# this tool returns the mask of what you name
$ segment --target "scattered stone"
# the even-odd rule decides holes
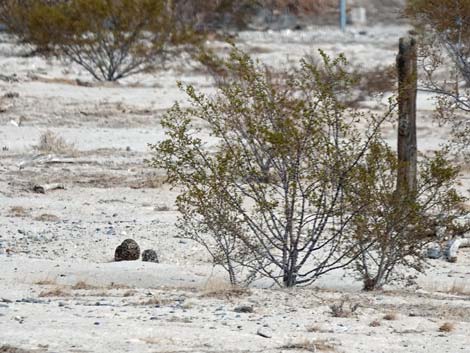
[[[12,303],[13,301],[9,299],[5,298],[0,298],[0,302],[7,303]]]
[[[42,304],[46,302],[43,300],[38,299],[34,298],[22,298],[24,299],[19,299],[15,301],[18,303],[23,303],[38,304]]]
[[[24,318],[20,316],[16,316],[15,315],[14,320],[20,323],[21,325],[24,321]]]
[[[253,313],[254,311],[253,307],[252,306],[242,305],[243,306],[239,306],[234,309],[234,312],[241,313]]]
[[[257,331],[257,335],[258,335],[265,338],[272,338],[273,334],[272,330],[267,327],[260,327]]]
[[[140,248],[136,241],[132,239],[126,239],[116,248],[115,253],[115,261],[131,261],[138,260],[140,256]]]
[[[146,262],[150,262],[159,263],[159,261],[157,253],[152,249],[146,249],[148,250],[144,250],[142,254],[142,261]]]
[[[442,253],[440,245],[436,243],[431,245],[427,248],[427,257],[431,259],[439,259],[442,255]]]
[[[19,97],[19,93],[15,92],[8,92],[4,94],[3,97],[8,99],[12,99],[17,98]]]

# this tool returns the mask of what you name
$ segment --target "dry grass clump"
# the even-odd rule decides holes
[[[41,351],[37,350],[27,350],[9,345],[4,345],[0,346],[0,353],[37,353]]]
[[[171,210],[169,206],[164,204],[159,204],[154,207],[154,210],[158,212],[166,212]]]
[[[57,285],[57,283],[55,279],[43,279],[45,280],[41,280],[34,282],[34,284],[39,285]]]
[[[70,293],[64,290],[63,288],[58,287],[51,290],[41,292],[39,295],[39,297],[66,297],[70,296]]]
[[[11,217],[26,217],[29,215],[29,211],[22,206],[13,206],[9,208],[8,215]]]
[[[133,296],[138,292],[135,290],[126,290],[128,291],[124,292],[122,296],[125,297],[129,297]]]
[[[398,319],[398,314],[395,312],[390,312],[386,314],[385,314],[383,318],[385,320],[390,321],[394,321]]]
[[[335,346],[326,340],[317,340],[301,339],[301,340],[289,342],[281,347],[281,349],[285,349],[300,350],[312,352],[322,351],[327,352],[336,352]]]
[[[381,322],[378,320],[374,320],[368,325],[371,327],[377,327],[381,326]]]
[[[323,330],[321,326],[319,325],[311,325],[306,327],[306,331],[311,333],[314,332],[323,332]]]
[[[338,303],[330,305],[330,311],[333,317],[342,318],[347,318],[353,316],[359,307],[359,304],[354,304],[350,302],[346,305],[346,300],[343,300],[339,303]]]
[[[117,283],[113,282],[111,282],[107,287],[107,289],[129,289],[131,288],[127,285]]]
[[[57,222],[61,219],[59,217],[53,214],[45,213],[35,217],[34,219],[37,221],[46,222]]]
[[[89,284],[87,282],[83,281],[78,281],[76,284],[71,287],[71,289],[76,290],[86,290],[97,289],[97,287]]]
[[[162,187],[166,182],[167,178],[166,176],[150,174],[146,174],[139,180],[130,184],[130,188],[135,189],[157,189]]]
[[[439,328],[439,332],[451,332],[455,330],[455,324],[454,324],[450,322],[444,322]]]
[[[392,92],[396,90],[396,85],[397,79],[395,66],[380,67],[376,67],[368,70],[367,71],[357,72],[360,78],[359,83],[359,88],[364,94],[368,96],[372,96],[376,94],[388,92]]]
[[[466,295],[470,294],[470,288],[467,288],[467,284],[463,282],[455,281],[454,281],[452,285],[448,290],[447,292],[451,294],[460,295]]]
[[[68,143],[61,137],[49,130],[48,130],[42,134],[41,134],[38,145],[35,146],[35,149],[43,153],[68,154],[75,154],[76,150],[73,144]]]
[[[228,299],[245,296],[246,295],[250,295],[251,293],[249,289],[232,285],[227,282],[220,280],[214,280],[207,282],[205,286],[203,291],[200,296],[205,297],[223,299]]]

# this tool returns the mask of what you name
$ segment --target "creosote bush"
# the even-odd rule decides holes
[[[19,38],[21,42],[34,45],[39,53],[56,55],[78,64],[88,71],[95,79],[113,81],[138,73],[154,69],[162,64],[168,56],[174,56],[178,51],[189,48],[200,43],[201,36],[195,34],[190,27],[178,20],[177,14],[172,9],[169,2],[164,0],[72,0],[60,1],[38,0],[5,0],[0,3],[0,20],[7,25],[8,30]]]
[[[467,229],[468,225],[457,223],[458,219],[467,213],[462,206],[465,198],[458,193],[455,187],[459,174],[459,169],[452,165],[447,158],[448,150],[437,151],[433,157],[422,157],[418,166],[419,172],[416,191],[400,195],[396,190],[397,174],[400,168],[396,155],[387,144],[374,144],[370,146],[364,158],[354,170],[356,183],[348,194],[350,201],[364,205],[361,214],[353,220],[355,231],[351,241],[353,246],[358,243],[363,250],[355,262],[355,269],[363,281],[365,290],[380,289],[385,284],[398,277],[404,271],[397,271],[398,267],[422,271],[424,263],[423,251],[430,242],[436,241],[437,229],[443,231],[447,236],[452,237]]]
[[[179,225],[182,235],[195,240],[205,246],[216,264],[223,266],[228,272],[233,285],[265,276],[284,287],[310,283],[323,274],[348,265],[362,252],[360,246],[346,241],[353,235],[354,221],[362,212],[365,205],[349,200],[346,193],[356,182],[353,171],[363,160],[372,142],[378,139],[380,123],[389,115],[379,117],[349,109],[340,98],[348,94],[355,82],[347,72],[347,62],[343,56],[332,59],[322,53],[323,62],[318,66],[302,60],[298,69],[278,75],[238,50],[233,49],[223,71],[229,73],[220,84],[218,94],[212,97],[199,93],[191,86],[184,87],[192,106],[185,110],[177,104],[167,113],[162,122],[167,134],[167,140],[152,146],[154,154],[152,165],[167,170],[169,182],[182,191],[177,199],[177,206],[181,214]],[[197,134],[201,131],[192,124],[199,120],[206,123],[217,146],[216,152],[210,152]],[[355,127],[360,120],[368,127],[364,132]]]
[[[343,56],[332,59],[321,52],[322,62],[302,61],[297,69],[281,72],[275,72],[253,60],[246,54],[234,48],[227,60],[217,59],[214,66],[220,74],[217,94],[210,96],[199,93],[191,86],[181,86],[187,93],[191,105],[188,109],[175,104],[162,120],[168,139],[151,146],[155,154],[151,162],[154,167],[166,170],[169,182],[180,191],[176,204],[181,214],[178,224],[182,236],[195,240],[205,247],[212,257],[214,264],[222,266],[227,272],[232,284],[243,284],[259,278],[268,278],[282,286],[291,286],[311,283],[323,274],[342,268],[352,267],[363,281],[366,290],[380,288],[394,278],[400,266],[421,269],[424,254],[422,248],[432,237],[437,227],[445,227],[450,233],[458,230],[454,221],[465,212],[460,206],[464,200],[453,188],[459,172],[447,160],[445,151],[440,151],[432,158],[422,158],[417,192],[404,195],[396,194],[396,186],[399,164],[395,155],[381,137],[380,130],[382,123],[393,115],[395,103],[391,99],[389,110],[382,116],[361,112],[348,106],[348,97],[358,83],[355,76],[348,73],[347,62]],[[209,129],[213,146],[210,150],[200,136],[202,122]]]
[[[452,127],[453,137],[459,151],[468,153],[470,130],[469,120],[470,106],[470,2],[466,0],[408,0],[405,13],[414,23],[418,36],[418,42],[420,46],[420,70],[423,77],[420,89],[435,94],[437,107],[435,116],[440,123],[445,123]]]

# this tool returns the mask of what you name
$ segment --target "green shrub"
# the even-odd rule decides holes
[[[228,73],[222,81],[215,98],[198,93],[191,85],[184,88],[192,105],[188,110],[176,105],[163,118],[162,125],[167,131],[167,140],[152,146],[155,154],[152,165],[167,170],[169,181],[182,192],[177,199],[177,206],[181,214],[179,225],[183,235],[199,242],[209,251],[215,263],[225,267],[233,284],[260,277],[268,277],[280,285],[289,287],[299,284],[308,284],[327,272],[347,266],[360,254],[360,247],[347,241],[353,234],[353,221],[360,213],[364,205],[348,200],[345,193],[356,183],[353,171],[364,158],[371,142],[379,137],[379,125],[386,118],[363,114],[348,108],[341,100],[350,92],[355,82],[347,72],[347,61],[341,56],[333,60],[322,53],[323,61],[319,66],[302,60],[300,69],[290,72],[276,73],[253,61],[246,54],[234,49],[222,72]],[[216,151],[210,152],[203,141],[198,135],[201,120],[217,142]],[[368,127],[364,132],[356,128],[360,121]]]
[[[419,173],[416,192],[402,195],[396,192],[396,186],[399,163],[395,153],[386,144],[372,144],[363,160],[354,171],[356,182],[347,194],[351,201],[363,205],[361,215],[353,219],[354,229],[351,245],[360,244],[362,252],[355,262],[355,270],[363,282],[365,290],[381,289],[383,285],[401,277],[407,272],[402,269],[413,269],[422,272],[425,259],[425,248],[431,242],[439,241],[438,233],[444,233],[446,237],[453,237],[468,228],[468,224],[459,224],[458,218],[466,214],[462,205],[465,199],[455,189],[460,170],[452,165],[446,157],[448,153],[444,150],[436,152],[433,157],[422,157],[418,167]]]
[[[95,79],[114,81],[127,76],[156,68],[169,56],[175,55],[176,51],[190,44],[197,44],[201,38],[179,21],[165,0],[81,0],[59,1],[35,0],[5,0],[0,7],[0,18],[7,26],[10,32],[16,35],[22,42],[32,44],[42,53],[53,54],[76,63],[86,69]]]

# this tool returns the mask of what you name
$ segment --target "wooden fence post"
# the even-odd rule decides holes
[[[397,181],[397,190],[398,194],[403,196],[416,191],[417,177],[417,149],[416,126],[416,110],[417,88],[417,45],[416,40],[412,37],[400,38],[399,45],[399,53],[397,57],[398,83],[398,101],[399,107],[398,130],[398,143],[397,147],[399,166]]]

